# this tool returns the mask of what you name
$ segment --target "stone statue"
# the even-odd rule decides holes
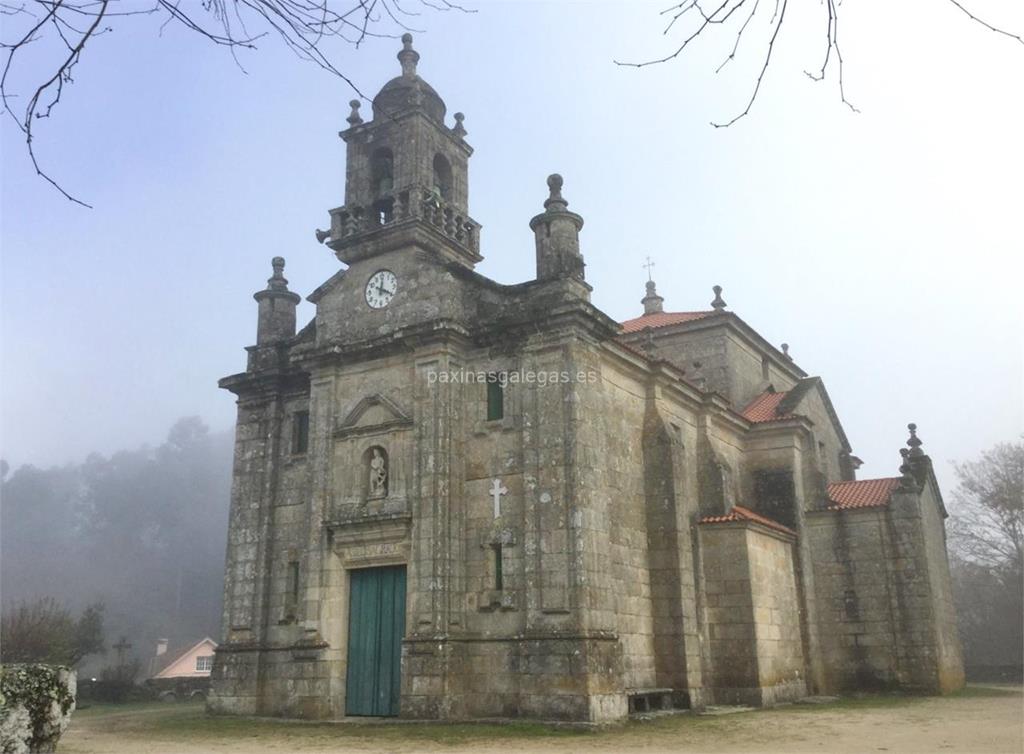
[[[387,480],[388,474],[387,465],[387,461],[380,448],[372,448],[372,456],[370,460],[369,481],[369,497],[374,498],[385,497],[387,493]]]

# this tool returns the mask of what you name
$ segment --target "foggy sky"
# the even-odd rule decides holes
[[[952,5],[934,0],[894,3],[873,0],[842,6],[846,91],[860,115],[841,104],[834,80],[814,84],[803,73],[820,65],[823,6],[793,3],[753,114],[727,130],[708,125],[742,111],[760,63],[760,42],[751,34],[730,68],[712,73],[732,44],[730,33],[710,39],[674,62],[637,71],[611,63],[668,53],[680,37],[661,37],[663,3],[476,3],[479,13],[426,13],[416,21],[420,73],[446,99],[449,115],[462,110],[475,154],[470,163],[470,210],[483,227],[481,273],[508,284],[534,277],[534,249],[527,221],[542,208],[547,174],[560,171],[570,208],[586,218],[581,240],[594,303],[619,321],[641,314],[647,254],[667,310],[706,309],[717,283],[730,307],[774,344],[788,342],[799,366],[823,378],[867,477],[896,475],[907,421],[915,421],[948,493],[951,464],[1022,432],[1021,294],[1024,46],[974,25]],[[199,414],[217,431],[234,423],[233,396],[216,388],[216,378],[245,369],[244,347],[255,340],[256,306],[250,295],[265,285],[271,256],[284,255],[292,290],[306,296],[340,266],[312,234],[344,200],[344,145],[338,138],[354,93],[339,81],[266,39],[257,53],[241,54],[242,72],[225,51],[175,28],[139,18],[92,42],[52,119],[38,125],[37,146],[42,163],[95,210],[73,206],[33,175],[18,131],[4,120],[2,202],[2,455],[12,463],[54,464],[159,440],[178,416]],[[398,71],[398,40],[386,39],[339,51],[343,68],[370,97]],[[1016,31],[1024,30],[1024,10],[979,0],[971,8]],[[312,304],[302,302],[300,326],[314,314]]]

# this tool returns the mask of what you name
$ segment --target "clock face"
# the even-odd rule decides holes
[[[365,298],[367,303],[371,308],[380,309],[388,305],[397,291],[397,276],[389,270],[379,270],[370,277],[365,287]]]

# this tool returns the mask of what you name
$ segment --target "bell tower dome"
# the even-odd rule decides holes
[[[349,128],[338,134],[347,144],[347,158],[344,206],[331,210],[331,230],[317,232],[318,239],[327,243],[346,264],[410,241],[418,242],[443,256],[471,267],[479,260],[479,225],[468,216],[468,160],[474,150],[465,142],[464,114],[455,112],[453,127],[445,124],[447,107],[439,95],[417,72],[420,55],[413,47],[411,33],[402,36],[403,47],[397,54],[402,73],[386,83],[372,101],[372,120],[366,123],[360,114],[361,101],[350,102]]]

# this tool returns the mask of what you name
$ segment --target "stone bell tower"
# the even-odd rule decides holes
[[[331,231],[317,231],[318,239],[333,248],[341,261],[348,263],[409,242],[409,233],[438,237],[430,245],[425,237],[416,239],[450,259],[472,267],[479,259],[479,225],[468,216],[468,160],[474,150],[465,142],[464,114],[455,112],[453,127],[445,125],[446,105],[436,91],[416,73],[420,54],[413,49],[411,33],[402,36],[403,48],[398,54],[402,74],[385,84],[372,102],[372,121],[362,119],[359,99],[350,102],[349,128],[339,134],[347,146],[345,205],[331,211]]]

